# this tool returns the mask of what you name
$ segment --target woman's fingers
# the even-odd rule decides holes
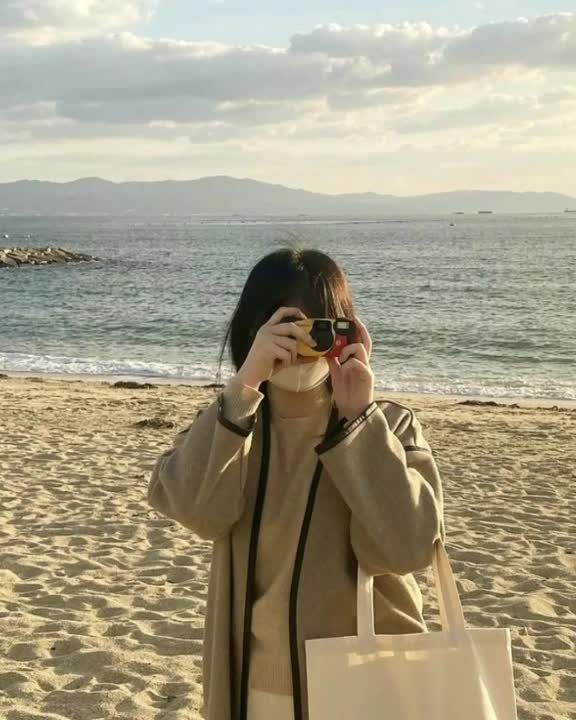
[[[290,354],[292,363],[295,363],[297,358],[297,340],[293,338],[287,336],[281,335],[274,335],[272,342],[276,345],[281,347],[287,350]]]
[[[372,349],[372,340],[364,323],[354,314],[354,320],[358,330],[359,338],[360,342],[366,347],[368,358],[370,358]]]
[[[293,356],[290,350],[284,348],[276,344],[273,351],[275,359],[275,362],[279,363],[279,367],[277,369],[288,367],[293,363]]]
[[[348,358],[354,357],[365,364],[368,364],[368,353],[367,349],[363,343],[353,343],[344,347],[339,356],[340,364],[343,364]]]
[[[306,316],[300,308],[294,307],[286,307],[282,306],[276,310],[273,314],[264,325],[274,325],[279,322],[284,318],[290,316],[299,316],[304,320]]]
[[[275,325],[271,328],[271,332],[276,335],[289,335],[297,337],[307,344],[314,346],[315,342],[311,335],[304,328],[299,326],[292,322],[287,322]]]

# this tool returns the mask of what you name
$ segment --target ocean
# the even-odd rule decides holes
[[[511,398],[576,399],[576,214],[462,215],[368,218],[303,218],[47,217],[0,217],[0,247],[51,245],[99,256],[100,262],[0,270],[0,371],[199,383],[224,382],[234,372],[226,350],[220,379],[215,375],[226,326],[251,267],[265,254],[294,240],[330,254],[347,273],[357,313],[373,338],[372,366],[378,391]]]

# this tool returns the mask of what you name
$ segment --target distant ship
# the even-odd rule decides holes
[[[478,214],[491,214],[494,212],[490,210],[480,210],[479,209]]]
[[[576,213],[576,209],[570,209],[566,208],[564,211],[564,213]]]

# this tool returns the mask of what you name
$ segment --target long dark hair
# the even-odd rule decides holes
[[[351,293],[345,274],[333,259],[321,251],[296,245],[278,249],[261,258],[250,272],[228,326],[219,357],[218,374],[220,379],[223,358],[228,342],[232,364],[237,371],[242,367],[258,330],[280,306],[299,306],[308,317],[322,317],[331,318],[342,317],[353,318],[354,308]],[[328,377],[329,388],[332,392],[331,381]]]

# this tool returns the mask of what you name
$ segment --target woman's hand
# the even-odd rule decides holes
[[[297,344],[300,339],[312,347],[317,343],[307,330],[286,319],[292,317],[306,319],[305,313],[297,307],[288,307],[282,306],[276,310],[269,320],[260,326],[246,358],[236,375],[247,385],[257,389],[262,382],[267,380],[276,372],[297,362]]]
[[[366,409],[374,400],[374,375],[369,364],[372,348],[372,340],[364,324],[354,314],[353,318],[358,330],[356,338],[357,342],[345,346],[338,358],[327,358],[330,368],[334,401],[338,408],[340,415],[345,417],[349,420],[353,419]]]

